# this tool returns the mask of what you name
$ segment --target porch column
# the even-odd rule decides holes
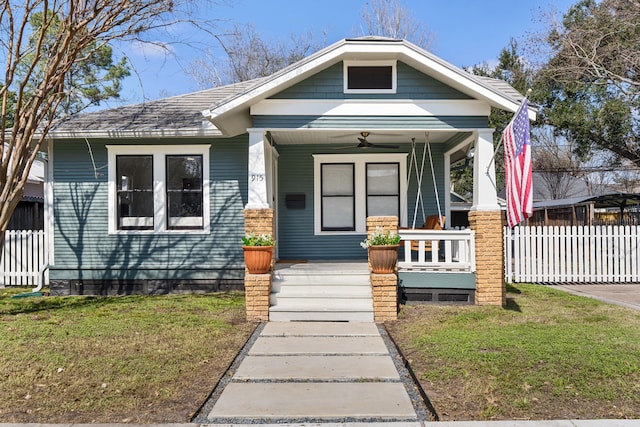
[[[245,209],[262,209],[271,207],[268,198],[268,182],[270,177],[266,176],[268,168],[267,161],[270,165],[270,147],[265,138],[264,129],[249,129],[248,175],[248,201]]]
[[[245,293],[246,317],[248,321],[269,321],[270,296],[272,285],[272,273],[262,274],[251,274],[245,269],[244,281]],[[273,234],[274,230],[274,224],[273,209],[267,208],[263,209],[244,209],[245,229],[245,233],[268,234]]]
[[[248,200],[244,211],[245,233],[268,234],[274,235],[274,212],[269,202],[269,197],[268,185],[271,179],[266,172],[270,170],[271,153],[269,145],[265,138],[265,129],[249,129],[248,172]],[[248,321],[269,321],[270,296],[272,281],[272,274],[250,274],[245,270],[244,280],[246,307],[246,316]]]
[[[475,247],[482,249],[476,251],[476,284],[475,303],[481,305],[506,305],[506,291],[504,279],[503,230],[503,215],[497,200],[497,189],[495,175],[495,162],[501,160],[493,158],[493,135],[494,129],[478,129],[475,147],[474,163],[473,202],[469,216],[470,227],[475,231]]]

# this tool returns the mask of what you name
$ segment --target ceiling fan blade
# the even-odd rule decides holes
[[[371,147],[378,148],[397,149],[400,147],[396,145],[378,144],[369,143],[370,148]]]

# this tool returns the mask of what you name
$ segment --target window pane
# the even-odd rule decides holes
[[[350,66],[348,69],[348,89],[393,89],[392,84],[392,66]]]
[[[322,196],[334,196],[338,195],[347,196],[352,196],[354,193],[354,164],[322,164]]]
[[[168,228],[172,229],[181,228],[203,228],[202,155],[172,155],[166,157],[167,213]]]
[[[116,156],[116,177],[118,214],[118,229],[153,229],[153,163],[152,156]]]
[[[353,198],[349,197],[323,197],[322,222],[322,230],[354,230],[354,209]]]
[[[398,194],[399,188],[399,165],[397,164],[367,164],[367,191],[368,195],[394,195]]]
[[[399,198],[396,196],[369,196],[367,199],[368,216],[399,216],[398,208],[399,204]]]

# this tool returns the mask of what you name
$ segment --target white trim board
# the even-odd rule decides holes
[[[485,117],[490,114],[491,106],[485,102],[476,100],[352,100],[307,100],[267,99],[259,102],[251,107],[251,115],[275,116],[279,115],[350,116],[481,116]]]

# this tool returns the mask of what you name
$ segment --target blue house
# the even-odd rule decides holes
[[[487,127],[491,107],[515,113],[523,96],[502,81],[472,75],[405,41],[369,37],[342,40],[268,77],[140,104],[80,115],[60,125],[50,133],[49,152],[54,208],[54,229],[50,271],[51,291],[58,294],[198,291],[242,288],[245,270],[240,240],[244,232],[244,212],[266,209],[273,215],[273,228],[277,241],[276,258],[284,264],[326,262],[366,263],[367,253],[358,245],[367,235],[367,217],[396,217],[406,240],[423,241],[422,250],[400,250],[400,273],[402,282],[415,283],[410,273],[429,274],[446,284],[448,274],[467,274],[477,303],[499,304],[503,301],[501,219],[494,178],[493,130]],[[439,215],[450,221],[450,166],[474,152],[474,192],[470,216],[471,230],[419,230],[426,216]]]

